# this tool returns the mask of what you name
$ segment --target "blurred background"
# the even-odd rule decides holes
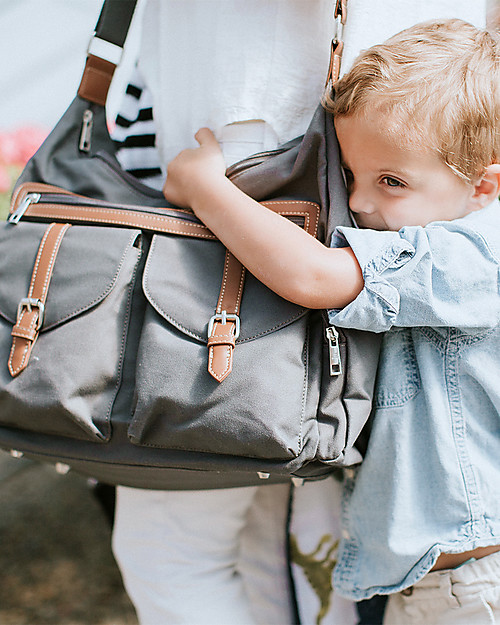
[[[0,450],[0,625],[137,625],[135,612],[125,593],[120,575],[111,551],[111,522],[95,491],[95,484],[76,474],[61,475],[51,466],[38,464],[25,459],[16,459]],[[10,197],[10,189],[26,161],[34,152],[73,99],[83,71],[87,47],[100,11],[102,0],[0,0],[0,200],[0,219],[5,217]],[[137,38],[136,19],[122,65],[116,76],[109,99],[108,114],[112,117],[120,99],[122,89],[134,57]]]
[[[0,100],[0,218],[4,218],[8,207],[11,186],[25,162],[33,153],[69,105],[76,93],[84,66],[87,48],[101,9],[103,0],[0,0],[0,92],[3,96]],[[138,42],[140,13],[144,2],[139,0],[122,62],[115,75],[108,99],[107,111],[110,122],[114,117],[128,76],[135,60]]]
[[[111,552],[111,525],[109,516],[96,495],[95,485],[75,474],[60,475],[52,466],[40,465],[24,459],[15,459],[0,450],[0,625],[137,625],[135,613],[124,591],[121,579]],[[103,0],[0,0],[0,185],[0,219],[6,216],[11,187],[22,167],[73,99],[81,77],[88,45]],[[142,4],[140,0],[121,67],[117,72],[108,101],[108,119],[112,120],[137,50],[139,18]],[[500,0],[491,0],[490,25],[500,29]]]

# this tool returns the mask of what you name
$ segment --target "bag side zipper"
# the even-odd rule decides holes
[[[329,326],[325,329],[329,352],[329,362],[330,376],[337,376],[342,374],[342,365],[338,330],[333,326]]]

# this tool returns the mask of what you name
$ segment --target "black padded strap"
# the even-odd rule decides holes
[[[98,38],[103,39],[118,46],[123,47],[136,5],[136,0],[105,0],[95,29],[95,34]]]

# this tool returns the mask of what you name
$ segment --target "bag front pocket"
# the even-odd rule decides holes
[[[287,461],[306,454],[314,455],[316,428],[307,423],[309,370],[308,363],[308,311],[282,300],[247,273],[240,313],[241,332],[235,346],[231,373],[220,383],[208,373],[207,326],[217,304],[224,264],[224,248],[217,242],[155,236],[148,256],[142,285],[150,306],[147,310],[137,358],[135,413],[128,433],[134,444],[173,449]],[[313,430],[305,446],[305,434],[308,429]]]
[[[0,352],[3,361],[0,366],[0,426],[97,441],[109,439],[110,433],[109,416],[119,384],[128,318],[129,296],[140,254],[140,232],[136,231],[88,226],[71,226],[63,237],[54,265],[46,301],[43,322],[25,369],[13,376],[7,365],[13,340],[11,332],[17,317],[19,304],[28,294],[38,248],[48,225],[24,222],[17,225],[5,224],[0,230],[0,245],[7,260],[0,266]]]

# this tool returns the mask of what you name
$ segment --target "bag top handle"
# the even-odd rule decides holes
[[[136,5],[136,0],[105,0],[96,25],[94,34],[88,46],[86,64],[78,91],[78,95],[84,99],[104,107],[107,95],[115,70],[121,59],[123,48]]]

